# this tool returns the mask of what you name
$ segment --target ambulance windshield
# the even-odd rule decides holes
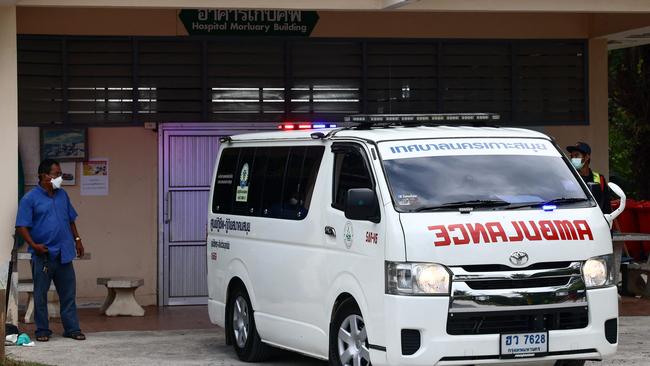
[[[525,209],[540,209],[545,203],[554,202],[558,208],[590,207],[594,205],[555,147],[549,141],[528,139],[450,139],[446,140],[432,139],[404,143],[404,141],[380,143],[380,149],[386,174],[396,208],[402,212],[421,212],[469,207],[480,210]]]

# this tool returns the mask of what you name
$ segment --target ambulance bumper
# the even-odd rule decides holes
[[[513,359],[501,359],[500,354],[500,334],[460,335],[449,335],[447,331],[447,321],[449,309],[449,297],[416,297],[385,295],[386,345],[372,345],[370,351],[373,365],[452,365],[538,362],[565,359],[582,359],[599,360],[616,352],[618,341],[612,326],[617,328],[618,308],[618,300],[616,287],[587,290],[588,310],[588,324],[581,329],[549,330],[548,352],[545,356]],[[402,355],[402,333],[403,329],[420,331],[420,346],[412,355]],[[605,324],[608,320],[609,332],[609,342],[606,336]]]

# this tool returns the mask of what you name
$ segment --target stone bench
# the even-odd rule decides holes
[[[34,290],[34,284],[32,279],[25,279],[23,280],[19,280],[17,287],[18,292],[26,292],[28,297],[27,302],[27,306],[24,318],[25,323],[29,324],[34,322],[34,298],[33,294]],[[48,295],[48,318],[59,318],[59,305],[58,300],[55,296],[56,290],[54,283],[51,282]]]
[[[144,279],[134,277],[112,276],[114,277],[105,277],[97,278],[97,284],[106,286],[108,292],[104,303],[100,309],[100,312],[108,316],[144,316],[145,311],[137,302],[135,298],[135,293],[136,289],[144,284]]]
[[[13,269],[11,282],[12,284],[7,307],[7,322],[18,326],[18,301],[20,292],[25,292],[28,297],[27,307],[24,319],[24,323],[33,323],[34,320],[33,279],[20,279],[18,275],[18,268],[20,263],[32,260],[32,254],[28,252],[15,252],[15,249],[11,254],[16,264]],[[48,294],[48,318],[60,318],[59,305],[59,301],[54,284],[51,282]],[[83,257],[74,259],[87,260],[91,260],[91,254],[87,251]]]

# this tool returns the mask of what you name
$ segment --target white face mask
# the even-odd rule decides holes
[[[577,169],[579,170],[583,168],[584,164],[582,160],[582,158],[572,158],[571,161],[572,165]]]
[[[55,178],[51,180],[51,183],[54,189],[58,189],[61,187],[63,180],[62,176]]]

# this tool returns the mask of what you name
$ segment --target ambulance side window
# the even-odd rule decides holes
[[[266,168],[271,148],[267,147],[259,147],[255,149],[255,155],[251,172],[251,177],[250,190],[248,199],[248,211],[247,215],[254,216],[261,216],[262,208],[262,197],[264,190],[266,179]]]
[[[303,220],[308,213],[319,168],[325,148],[321,146],[283,146],[281,147],[261,147],[229,148],[224,150],[218,164],[212,207],[214,213],[296,220]]]
[[[283,182],[290,151],[290,147],[273,147],[268,150],[268,158],[265,171],[261,207],[261,212],[260,216],[264,217],[281,218],[283,194]]]
[[[215,184],[212,206],[212,211],[215,213],[231,213],[233,208],[234,190],[235,171],[237,166],[239,155],[241,149],[237,148],[228,148],[223,150],[219,162]]]
[[[359,146],[347,144],[335,145],[331,148],[334,153],[334,165],[333,198],[332,207],[340,210],[344,210],[346,193],[349,189],[356,188],[365,188],[374,189],[373,179],[369,169],[366,156]]]
[[[324,151],[324,147],[320,146],[292,147],[284,183],[283,203],[282,218],[297,220],[301,220],[307,215],[311,200],[320,164]]]

